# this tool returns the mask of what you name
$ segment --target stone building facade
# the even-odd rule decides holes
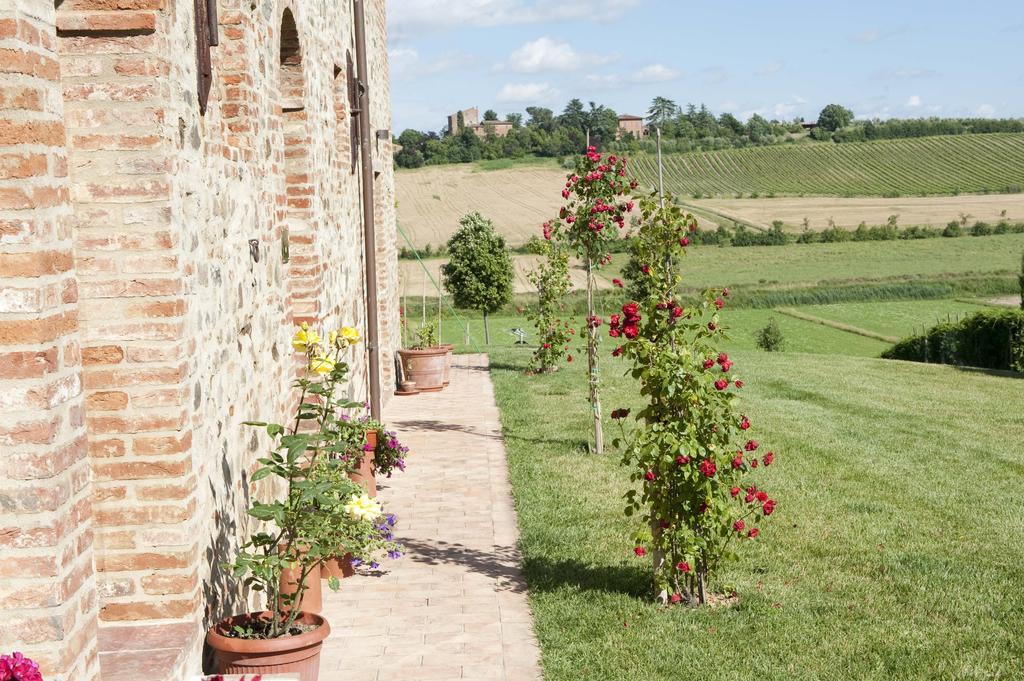
[[[247,480],[263,441],[240,425],[247,419],[277,418],[288,409],[296,364],[289,342],[293,325],[304,320],[365,328],[366,291],[359,154],[373,157],[383,393],[393,384],[393,354],[400,339],[391,134],[389,99],[384,0],[366,0],[372,149],[362,149],[354,129],[355,54],[352,0],[0,0],[0,551],[0,652],[18,649],[40,662],[47,681],[150,678],[142,670],[162,670],[160,678],[179,679],[201,671],[202,637],[210,621],[251,606],[220,569],[249,527],[243,510],[255,489]],[[198,56],[210,36],[210,84],[206,108],[201,111]],[[364,397],[368,382],[365,354],[354,355],[353,397]],[[209,29],[196,31],[206,12]]]

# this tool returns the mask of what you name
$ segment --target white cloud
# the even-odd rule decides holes
[[[906,106],[910,108],[916,108],[922,106],[922,98],[918,95],[911,95],[906,102]]]
[[[418,51],[412,48],[394,48],[389,51],[389,61],[393,80],[406,80],[439,74],[472,62],[472,56],[459,52],[449,52],[441,55],[431,61],[423,61]]]
[[[671,81],[680,78],[682,73],[675,69],[671,68],[659,63],[655,63],[644,67],[631,76],[632,82],[645,83],[658,83]]]
[[[548,37],[542,37],[534,41],[529,42],[512,52],[506,63],[498,66],[519,73],[535,73],[549,71],[572,71],[582,67],[603,64],[612,60],[616,57],[576,52],[567,42],[560,42]]]
[[[996,112],[994,107],[989,104],[981,104],[975,111],[975,115],[982,117],[990,117],[994,116]]]
[[[757,70],[755,75],[762,77],[774,75],[780,72],[784,69],[784,63],[780,61],[767,64]]]
[[[570,20],[608,21],[620,17],[624,12],[637,6],[641,0],[462,0],[458,2],[447,0],[388,0],[387,10],[391,26],[397,28],[408,28],[416,30],[458,28],[469,26],[484,27]]]
[[[530,104],[553,100],[557,95],[557,91],[548,83],[530,83],[516,84],[510,83],[505,85],[497,95],[496,101],[504,103],[523,103]]]

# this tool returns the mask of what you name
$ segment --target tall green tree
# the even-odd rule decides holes
[[[673,101],[664,97],[658,96],[653,99],[646,116],[649,122],[653,125],[663,129],[667,123],[674,120],[680,115],[681,111],[680,107]]]
[[[491,109],[489,109],[484,112],[483,117],[483,121],[498,121],[498,116],[497,112]]]
[[[818,126],[828,132],[834,132],[846,127],[852,123],[854,116],[853,111],[839,104],[829,104],[820,112],[818,120]]]
[[[452,296],[456,307],[481,311],[484,319],[485,343],[489,345],[489,314],[497,311],[512,299],[513,266],[504,238],[496,233],[492,222],[475,211],[460,219],[460,227],[447,243],[450,260],[442,269],[443,285]]]

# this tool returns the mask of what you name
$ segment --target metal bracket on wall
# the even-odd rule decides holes
[[[285,227],[282,232],[281,245],[281,255],[283,263],[288,263],[290,259],[289,232],[289,228]]]
[[[260,263],[260,243],[258,239],[249,239],[249,249],[252,260],[256,263]]]

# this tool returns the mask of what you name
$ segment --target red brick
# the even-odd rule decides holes
[[[125,358],[124,350],[118,346],[109,345],[84,348],[82,350],[83,364],[88,366],[99,365],[108,365],[120,363]]]
[[[167,551],[143,553],[121,553],[99,552],[95,558],[97,572],[114,572],[144,570],[150,569],[154,570],[190,567],[191,563],[195,556],[195,550],[180,552],[171,552]]]
[[[98,134],[89,134],[85,135],[73,135],[71,146],[80,151],[113,150],[146,150],[160,146],[163,141],[161,136],[154,134],[130,135]]]
[[[149,369],[136,367],[132,368],[107,370],[89,369],[85,372],[83,382],[86,389],[105,389],[135,386],[172,385],[181,383],[187,375],[187,365],[182,364],[175,367],[153,368]]]
[[[55,448],[34,447],[12,452],[6,454],[5,462],[8,478],[24,480],[47,478],[51,478],[65,470],[84,458],[87,453],[86,438],[82,435],[67,443]]]
[[[63,146],[65,141],[64,125],[60,122],[31,120],[27,121],[18,121],[0,118],[0,146],[12,146],[20,144],[37,144],[47,146]]]
[[[87,13],[57,12],[57,30],[62,31],[155,31],[155,20],[156,16],[153,12],[124,10],[115,12],[91,12]]]
[[[57,349],[52,347],[44,350],[21,352],[0,353],[0,379],[11,379],[40,378],[57,369]]]
[[[50,316],[40,320],[0,320],[0,345],[26,345],[50,342],[77,329],[77,312],[68,312]]]
[[[103,458],[120,457],[125,455],[126,451],[125,442],[119,439],[97,439],[93,438],[88,441],[88,453],[90,457]]]
[[[146,414],[126,416],[98,416],[88,415],[87,420],[88,433],[93,434],[122,434],[174,430],[182,430],[187,420],[184,413],[179,413],[167,415],[161,414]]]
[[[88,84],[65,84],[64,89],[64,98],[66,102],[94,101],[138,102],[157,99],[157,90],[155,85],[145,84],[92,83]]]
[[[169,66],[167,62],[161,59],[143,58],[131,58],[119,59],[114,62],[114,72],[123,76],[163,76],[169,74]]]
[[[103,411],[121,410],[128,406],[128,394],[118,391],[105,391],[91,394],[86,398],[86,408],[90,410]]]
[[[182,453],[188,451],[192,443],[192,433],[191,431],[175,436],[141,437],[135,437],[133,447],[133,453],[140,456],[161,455]]]
[[[11,422],[6,420],[0,423],[0,444],[12,445],[31,444],[48,444],[53,442],[59,421],[58,417],[54,416],[49,419],[43,419]]]
[[[18,553],[5,556],[4,560],[0,561],[0,578],[9,579],[15,578],[19,579],[53,577],[59,574],[57,557],[51,552],[40,555],[22,555]],[[4,640],[4,636],[0,636],[0,641]]]
[[[152,595],[162,595],[186,593],[193,590],[197,584],[197,576],[195,572],[189,575],[165,574],[155,574],[144,576],[139,580],[145,593]]]
[[[160,501],[183,500],[189,498],[195,487],[195,478],[189,478],[179,483],[171,483],[148,485],[139,485],[135,487],[135,493],[137,498],[142,501]],[[188,515],[181,519],[186,520]]]
[[[83,297],[92,298],[117,298],[137,296],[170,296],[179,294],[182,289],[182,281],[178,278],[146,278],[137,277],[127,280],[105,280],[85,282],[79,282]]]
[[[92,467],[96,481],[131,480],[153,478],[174,478],[185,474],[191,470],[190,460],[186,460],[159,462],[142,462],[121,460],[114,463],[93,462]]]
[[[41,154],[2,154],[0,158],[0,179],[22,179],[39,176],[46,174],[48,166],[47,157]]]
[[[55,60],[38,53],[24,50],[0,48],[0,73],[9,73],[40,77],[52,81],[58,78],[60,73],[59,63]]]
[[[73,267],[73,259],[70,253],[63,251],[38,251],[23,253],[0,253],[0,277],[38,277],[66,272]]]
[[[170,198],[170,184],[160,180],[141,180],[133,182],[118,182],[84,183],[76,185],[74,189],[75,200],[85,202],[92,201],[103,202],[107,201],[144,199],[149,200]]]
[[[120,603],[107,603],[100,608],[100,619],[104,621],[129,621],[155,619],[167,619],[182,618],[193,614],[194,602],[190,599],[158,602]]]
[[[98,508],[95,512],[95,521],[99,526],[110,527],[119,527],[160,524],[172,524],[176,525],[186,521],[191,517],[194,506],[194,502],[186,506],[145,506],[137,505],[127,508]]]

